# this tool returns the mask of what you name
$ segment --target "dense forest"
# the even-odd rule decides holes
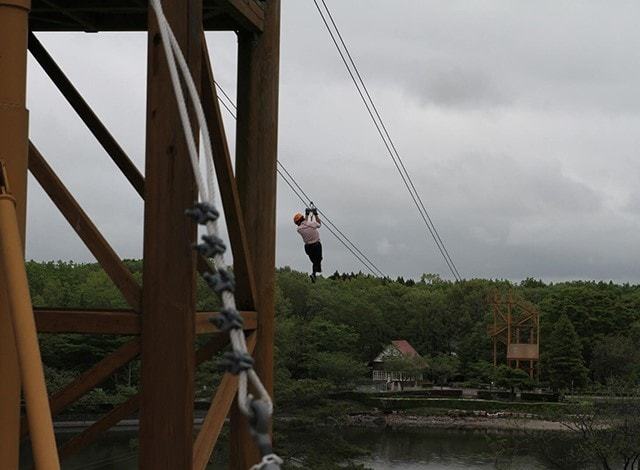
[[[306,274],[285,268],[277,270],[276,400],[281,411],[292,410],[336,391],[348,389],[367,380],[367,364],[393,339],[407,339],[424,358],[433,380],[479,383],[492,380],[492,346],[486,330],[491,318],[490,298],[496,292],[511,292],[516,298],[535,304],[541,313],[542,385],[561,390],[571,387],[595,390],[613,382],[636,384],[640,370],[640,285],[577,281],[546,284],[540,280],[527,279],[517,284],[504,280],[475,279],[461,282],[448,282],[433,274],[424,274],[420,280],[382,279],[360,274],[336,274],[312,284]],[[77,264],[70,262],[31,262],[27,266],[34,306],[81,308],[126,308],[125,302],[103,271],[95,264]],[[54,391],[124,342],[126,338],[109,336],[60,334],[55,336],[42,334],[41,345],[49,385]],[[138,383],[139,363],[133,362],[76,406],[88,408],[100,403],[113,403],[134,392]],[[214,364],[210,362],[199,367],[197,396],[209,399],[213,382],[219,378]],[[201,283],[198,289],[197,305],[202,311],[218,308],[215,296]],[[126,261],[137,279],[141,273],[141,261]]]

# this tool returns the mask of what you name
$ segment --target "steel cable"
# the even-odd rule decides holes
[[[376,266],[349,238],[343,231],[338,228],[326,214],[318,208],[319,212],[327,223],[325,227],[349,252],[375,276],[388,277],[385,273]],[[277,170],[278,174],[305,206],[308,206],[313,201],[301,187],[292,175],[282,163],[278,159],[277,163],[278,167]],[[230,108],[237,112],[237,107],[229,96],[217,81],[213,81],[215,85],[225,98],[227,102],[218,96],[219,101],[234,119],[238,119],[236,115]]]
[[[431,236],[449,269],[456,280],[461,280],[461,276],[434,224],[396,148],[377,109],[353,59],[325,2],[321,0],[334,27],[345,52],[340,48],[337,39],[317,1],[313,0],[317,10],[337,50],[376,129],[400,176]],[[348,66],[350,61],[352,67]],[[345,56],[346,52],[349,60]],[[354,75],[354,71],[358,78]]]

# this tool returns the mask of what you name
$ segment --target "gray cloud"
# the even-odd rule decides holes
[[[521,278],[532,276],[548,279],[588,278],[639,281],[638,255],[638,129],[640,125],[640,60],[638,56],[640,6],[632,2],[483,2],[399,0],[395,2],[329,2],[420,193],[463,276]],[[311,1],[283,3],[283,29],[280,116],[280,159],[294,174],[305,190],[380,268],[392,275],[417,276],[424,271],[448,275],[446,266],[425,231],[323,28]],[[121,256],[140,257],[142,250],[142,203],[76,116],[35,64],[30,64],[29,93],[32,138]],[[43,34],[39,36],[139,167],[144,169],[144,142],[146,39],[144,34]],[[38,259],[92,259],[32,180],[27,255]],[[284,184],[279,183],[277,263],[307,270],[308,264],[290,217],[301,205]],[[236,41],[233,34],[209,33],[208,38],[218,81],[235,96]],[[345,249],[323,230],[326,272],[363,269]],[[230,144],[234,147],[233,121],[225,114]]]

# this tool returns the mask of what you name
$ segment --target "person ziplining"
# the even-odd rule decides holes
[[[310,207],[305,209],[305,215],[298,213],[294,214],[294,223],[298,226],[297,231],[303,239],[305,252],[312,263],[312,273],[310,276],[312,282],[315,282],[317,273],[321,273],[322,269],[321,265],[322,259],[322,245],[320,241],[319,229],[321,226],[321,221],[318,215],[318,212],[312,202]]]

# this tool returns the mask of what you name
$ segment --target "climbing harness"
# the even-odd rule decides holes
[[[254,361],[248,351],[243,330],[243,321],[236,307],[234,292],[235,280],[223,258],[226,246],[218,236],[217,222],[219,214],[214,205],[215,183],[211,143],[205,115],[196,86],[178,42],[164,14],[160,0],[150,0],[157,19],[181,121],[200,198],[194,207],[185,211],[195,222],[205,227],[207,234],[201,237],[203,243],[193,246],[199,253],[213,259],[214,272],[202,275],[210,288],[220,296],[223,308],[219,315],[210,320],[222,331],[229,334],[232,347],[232,351],[225,353],[219,364],[221,370],[238,376],[238,390],[237,401],[239,410],[248,418],[250,430],[262,457],[262,461],[251,467],[251,470],[278,470],[283,462],[273,451],[270,433],[270,427],[273,405],[270,396],[253,368]],[[203,144],[206,169],[206,182],[199,165],[199,154],[178,72],[179,68],[195,112]],[[257,392],[257,398],[247,392],[249,382]]]

